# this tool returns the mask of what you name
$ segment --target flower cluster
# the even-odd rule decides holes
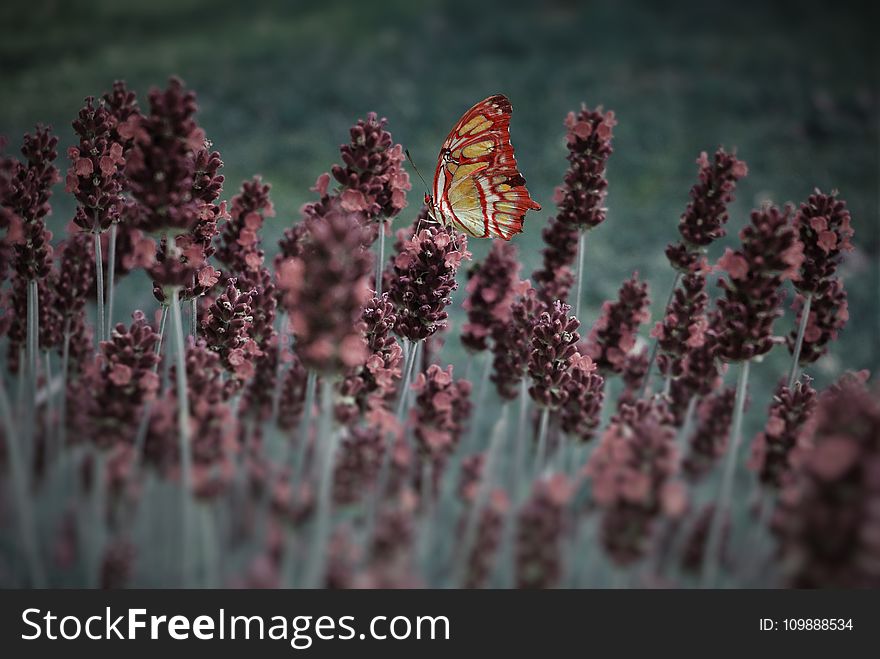
[[[381,216],[388,218],[394,217],[407,205],[406,192],[411,189],[409,177],[402,165],[405,158],[402,146],[394,143],[391,135],[385,128],[387,122],[385,118],[379,119],[375,113],[369,113],[366,119],[360,119],[350,130],[351,143],[339,147],[343,165],[334,165],[331,170],[333,177],[342,187],[340,196],[343,207],[350,212],[362,212],[371,219]]]
[[[674,291],[672,300],[667,307],[664,319],[656,324],[651,335],[656,338],[659,351],[657,361],[660,372],[666,377],[680,377],[684,371],[684,359],[690,351],[701,347],[705,344],[708,319],[705,312],[709,299],[706,289],[706,278],[701,270],[684,275],[681,286]]]
[[[592,438],[600,422],[600,414],[605,395],[604,378],[597,372],[597,368],[590,357],[576,353],[570,359],[569,381],[566,386],[568,395],[561,411],[561,426],[563,431],[583,441],[588,441]]]
[[[532,347],[532,335],[534,328],[534,318],[538,317],[543,305],[538,299],[536,290],[526,281],[518,285],[519,296],[511,303],[509,320],[500,328],[493,343],[493,371],[490,378],[495,384],[499,395],[506,400],[514,399],[518,394],[518,388],[526,374]]]
[[[324,216],[311,222],[309,247],[300,257],[284,260],[277,274],[283,305],[289,315],[291,327],[296,338],[296,350],[306,367],[323,372],[338,372],[365,362],[366,346],[357,326],[363,307],[369,298],[368,278],[371,262],[370,254],[361,248],[363,231],[355,218],[344,210],[334,207]]]
[[[235,390],[244,382],[252,378],[255,372],[255,359],[262,354],[256,342],[249,336],[253,318],[251,292],[241,292],[237,287],[236,278],[229,278],[224,292],[216,298],[201,322],[201,334],[204,338],[208,349],[217,353],[223,366],[232,376],[231,384]]]
[[[224,225],[215,254],[216,259],[224,264],[230,273],[236,276],[258,271],[262,267],[265,256],[260,244],[259,233],[266,219],[275,215],[274,207],[269,196],[270,186],[262,181],[260,177],[242,182],[240,193],[232,198],[229,219]]]
[[[859,377],[845,376],[843,380],[820,396],[815,412],[815,423],[808,449],[794,454],[795,472],[790,484],[784,489],[774,522],[781,544],[782,558],[789,569],[788,580],[793,587],[860,588],[880,588],[880,578],[876,569],[878,554],[876,539],[878,534],[877,510],[880,503],[880,471],[877,467],[880,456],[880,406],[877,392],[869,390]]]
[[[566,508],[574,493],[574,486],[563,474],[558,474],[536,481],[530,496],[517,515],[515,555],[516,567],[516,584],[518,588],[540,589],[557,587],[562,571],[562,543],[566,529]]]
[[[421,230],[403,243],[393,262],[393,275],[388,286],[389,298],[397,310],[395,331],[398,335],[411,341],[423,340],[446,327],[448,315],[445,308],[451,303],[451,294],[457,287],[455,277],[461,261],[470,258],[466,237],[462,235],[455,236],[449,228],[430,227]]]
[[[383,434],[376,428],[352,428],[349,436],[344,439],[340,447],[335,469],[333,486],[334,490],[333,498],[336,505],[347,505],[361,500],[373,485],[380,471],[385,442]]]
[[[77,118],[72,125],[79,139],[78,145],[69,149],[68,154],[71,164],[66,176],[66,191],[73,194],[79,203],[73,220],[81,229],[91,232],[100,232],[106,230],[113,223],[118,221],[122,210],[123,168],[125,164],[123,144],[117,141],[117,120],[105,103],[95,103],[94,97],[88,97]]]
[[[697,161],[699,168],[699,180],[690,191],[691,200],[679,221],[679,230],[683,240],[667,246],[666,255],[673,267],[684,272],[691,271],[700,257],[698,252],[726,234],[724,227],[728,220],[727,206],[733,201],[737,181],[748,174],[747,164],[719,147],[711,162],[707,153],[703,151]]]
[[[400,378],[403,352],[395,337],[391,333],[396,321],[393,305],[388,300],[388,296],[386,292],[380,297],[373,297],[364,307],[361,324],[368,355],[364,363],[349,370],[340,388],[341,397],[337,401],[336,415],[341,420],[350,420],[359,414],[366,412],[372,399],[384,400],[392,395],[395,387],[395,381]]]
[[[566,403],[569,395],[571,377],[571,361],[577,351],[579,321],[573,316],[569,316],[570,306],[557,300],[550,309],[543,312],[533,324],[531,350],[528,359],[528,373],[532,380],[529,393],[534,401],[540,406],[552,409],[557,409]]]
[[[815,362],[827,352],[829,343],[834,340],[849,320],[849,311],[846,291],[840,278],[829,281],[822,297],[812,298],[804,334],[798,363],[803,366]],[[798,293],[792,306],[796,314],[797,321],[796,328],[800,324],[805,305],[805,297]],[[793,353],[796,345],[797,333],[795,328],[786,339],[789,351]]]
[[[786,482],[793,468],[791,462],[792,454],[797,452],[797,447],[807,440],[805,436],[809,429],[809,421],[816,403],[816,391],[812,388],[810,379],[805,377],[790,389],[783,383],[778,386],[769,410],[768,419],[762,432],[757,435],[752,443],[752,452],[750,467],[757,472],[761,483],[773,488],[779,488]]]
[[[586,466],[585,474],[592,479],[593,498],[604,511],[602,522],[602,541],[609,555],[619,564],[626,565],[640,558],[646,552],[653,521],[662,513],[674,518],[684,512],[686,501],[682,485],[674,479],[678,471],[678,457],[675,442],[675,431],[671,417],[661,404],[640,400],[635,405],[623,407],[612,420]]]
[[[772,334],[774,321],[782,313],[779,308],[782,298],[780,283],[796,276],[803,257],[802,247],[789,221],[790,208],[782,211],[772,205],[752,212],[750,224],[740,232],[741,246],[736,252],[728,248],[717,265],[728,274],[718,282],[725,295],[716,303],[720,314],[719,339],[719,357],[729,362],[748,360],[767,353],[773,347],[775,340]]]
[[[489,347],[487,339],[497,337],[503,330],[510,317],[510,306],[516,291],[520,266],[515,245],[502,241],[494,241],[484,262],[475,264],[468,271],[467,297],[463,304],[463,308],[468,314],[468,321],[463,326],[461,332],[461,342],[467,348],[477,352],[485,350]]]
[[[726,388],[702,398],[697,409],[697,423],[693,433],[688,440],[689,451],[683,463],[684,472],[692,482],[698,481],[709,473],[726,449],[735,402],[735,389]]]
[[[851,240],[853,233],[850,214],[846,206],[846,202],[838,198],[836,192],[824,194],[817,190],[800,207],[794,218],[794,224],[803,247],[804,258],[800,266],[799,276],[794,281],[796,288],[802,293],[822,297],[828,292],[828,288],[833,281],[844,252],[853,250]]]
[[[575,260],[577,252],[578,234],[578,228],[564,224],[556,218],[552,218],[542,230],[542,237],[546,246],[542,251],[542,266],[532,274],[540,300],[545,304],[549,305],[558,300],[567,300],[575,277],[570,267]]]
[[[639,326],[649,319],[649,300],[647,283],[639,280],[637,271],[630,279],[624,282],[619,291],[617,301],[607,301],[603,304],[600,317],[593,327],[587,340],[586,346],[589,354],[600,370],[618,373],[623,372],[627,355],[635,345]]]
[[[101,344],[102,361],[93,364],[93,370],[82,379],[77,407],[87,414],[87,434],[98,446],[106,448],[119,443],[133,443],[144,403],[155,398],[159,388],[159,378],[155,370],[160,358],[155,350],[159,337],[141,311],[132,314],[132,324],[127,328],[121,323],[116,325],[109,339]]]
[[[63,276],[53,277],[54,285],[53,305],[49,309],[57,314],[62,338],[66,337],[68,344],[71,372],[76,373],[80,371],[87,355],[93,348],[88,336],[85,309],[88,294],[95,289],[95,262],[92,241],[86,233],[74,233],[62,244],[59,269]]]
[[[566,118],[569,169],[564,176],[564,183],[555,190],[554,200],[558,208],[557,219],[561,224],[578,228],[582,230],[595,228],[605,220],[606,209],[603,205],[607,192],[608,183],[605,174],[607,160],[613,151],[611,144],[613,128],[617,123],[613,111],[603,113],[602,108],[590,110],[583,106],[578,113],[570,112]]]

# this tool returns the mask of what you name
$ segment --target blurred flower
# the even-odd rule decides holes
[[[697,161],[699,168],[699,180],[690,191],[691,200],[679,221],[679,228],[682,238],[680,242],[671,244],[667,247],[666,254],[673,267],[683,272],[691,271],[700,258],[700,250],[726,234],[724,227],[728,220],[727,206],[733,201],[737,181],[747,175],[748,169],[745,163],[719,147],[711,162],[707,153],[703,151]]]
[[[783,489],[774,521],[789,585],[802,588],[880,588],[880,575],[876,567],[880,558],[877,540],[880,529],[877,513],[880,506],[880,398],[877,391],[869,391],[860,377],[845,376],[837,384],[819,396],[813,430],[803,449],[795,449],[791,457],[794,473],[790,483]]]
[[[539,589],[558,587],[562,572],[562,543],[566,527],[566,508],[574,493],[574,487],[563,474],[555,474],[535,481],[531,494],[517,514],[515,556],[516,566],[516,584],[518,588]]]
[[[845,201],[838,199],[836,191],[829,194],[824,194],[817,190],[800,207],[794,217],[794,225],[803,246],[804,258],[800,268],[799,276],[794,281],[796,288],[803,294],[812,294],[816,297],[824,297],[835,276],[844,251],[851,251],[853,247],[851,241],[854,232],[851,227],[851,218]]]
[[[499,327],[493,346],[493,371],[490,379],[496,384],[499,395],[506,400],[511,400],[517,397],[520,383],[527,373],[529,356],[532,349],[532,336],[535,323],[544,305],[538,300],[536,291],[527,281],[518,283],[518,296],[511,304],[509,321]]]
[[[480,513],[480,518],[476,524],[474,541],[467,558],[467,565],[463,588],[481,588],[487,585],[503,535],[505,517],[510,509],[510,502],[506,493],[500,489],[496,489],[488,494],[487,499]]]
[[[687,503],[683,486],[675,480],[678,470],[678,457],[675,442],[676,434],[671,417],[660,403],[639,400],[635,405],[622,407],[612,419],[586,466],[585,472],[592,480],[592,491],[595,502],[604,511],[602,519],[602,542],[610,557],[619,564],[626,565],[638,560],[646,552],[654,520],[662,514],[674,518],[683,513]]]
[[[450,228],[429,227],[421,230],[410,239],[404,242],[394,260],[393,273],[388,289],[390,299],[397,309],[395,333],[412,341],[422,340],[446,327],[448,314],[445,309],[451,302],[451,294],[457,287],[455,276],[461,261],[472,257],[467,250],[467,238],[463,235],[455,235]]]
[[[282,382],[278,410],[278,426],[284,430],[293,430],[299,422],[305,407],[305,398],[308,373],[297,353],[293,353]],[[300,438],[300,441],[306,441],[307,438]]]
[[[828,351],[828,343],[836,339],[838,334],[845,326],[849,318],[847,295],[841,279],[834,279],[826,283],[826,287],[822,297],[812,298],[799,359],[800,366],[804,366],[815,362]],[[798,293],[792,306],[796,313],[797,321],[795,328],[800,326],[805,297]],[[786,339],[789,352],[793,353],[797,336],[797,329],[794,329]]]
[[[87,355],[92,352],[91,341],[84,340],[86,331],[85,307],[88,296],[94,290],[95,274],[95,262],[93,250],[93,242],[87,233],[72,233],[59,250],[61,255],[59,270],[62,276],[53,277],[54,292],[52,310],[57,313],[62,335],[66,332],[71,336],[69,365],[71,374],[79,372]],[[81,350],[86,346],[86,352]]]
[[[649,319],[649,300],[647,283],[639,281],[637,272],[634,272],[631,278],[623,283],[619,291],[617,302],[606,301],[603,305],[600,318],[594,325],[586,342],[588,352],[600,370],[621,373],[626,365],[626,356],[635,346],[638,329],[641,324]]]
[[[689,450],[683,464],[684,470],[690,481],[695,482],[707,475],[726,450],[735,401],[735,389],[729,387],[706,396],[701,400],[697,409],[696,426],[693,433],[688,439]]]
[[[380,470],[385,443],[385,437],[376,427],[352,428],[349,435],[342,441],[336,462],[333,483],[335,505],[351,504],[364,499],[373,487]]]
[[[70,408],[86,414],[87,427],[79,429],[101,448],[108,448],[118,443],[133,443],[144,403],[155,398],[159,388],[159,378],[155,371],[159,358],[155,351],[158,336],[141,311],[132,314],[132,323],[127,329],[123,323],[118,323],[111,333],[110,339],[101,343],[101,360],[92,363],[91,370],[86,373],[76,385],[76,404]]]
[[[769,206],[751,213],[751,223],[740,232],[741,247],[735,252],[728,248],[717,265],[728,274],[718,282],[725,296],[716,303],[720,314],[719,333],[719,356],[727,362],[748,360],[769,352],[775,341],[772,333],[774,320],[781,315],[780,305],[782,298],[780,287],[782,282],[795,276],[803,258],[802,248],[789,221],[790,208],[781,211],[775,207]]]
[[[701,570],[706,550],[710,528],[715,512],[715,503],[709,503],[696,513],[696,519],[691,526],[681,557],[682,568],[686,571],[692,573],[697,573]],[[729,552],[729,541],[731,525],[729,513],[725,511],[722,532],[721,546],[720,550],[721,556],[720,560],[726,565],[732,561]]]
[[[781,381],[775,392],[768,414],[768,418],[763,431],[757,434],[752,444],[752,452],[749,467],[756,471],[761,482],[767,486],[777,489],[786,482],[792,470],[791,457],[794,450],[805,441],[808,430],[808,423],[816,404],[816,392],[811,385],[811,378],[805,376],[790,389]]]
[[[325,217],[311,221],[309,247],[298,257],[283,261],[277,273],[279,290],[282,295],[282,304],[289,314],[291,328],[296,338],[296,350],[306,367],[323,372],[339,372],[362,363],[366,356],[366,348],[363,338],[357,328],[357,322],[370,295],[368,280],[371,269],[371,255],[361,247],[363,231],[353,216],[338,208],[332,208]]]
[[[100,586],[101,590],[121,589],[128,586],[133,570],[133,565],[136,554],[135,547],[126,539],[116,539],[107,545],[103,554],[100,570]]]
[[[580,323],[575,317],[567,315],[572,307],[557,300],[550,309],[542,312],[538,318],[534,320],[531,349],[528,360],[528,372],[532,379],[532,385],[529,389],[530,396],[538,405],[552,409],[557,409],[564,405],[568,399],[571,376],[570,369],[571,360],[577,352],[576,345],[580,338],[577,332]]]
[[[639,350],[628,353],[623,364],[621,376],[624,386],[617,399],[617,407],[634,404],[638,398],[648,372],[649,352],[646,346]]]
[[[483,262],[472,265],[468,272],[467,296],[462,307],[468,314],[468,322],[463,325],[461,332],[461,341],[466,348],[478,352],[488,349],[487,339],[497,336],[509,319],[511,302],[516,293],[516,287],[520,266],[515,245],[502,241],[493,241],[489,253]]]
[[[433,363],[425,372],[419,373],[411,388],[417,393],[411,415],[417,446],[422,459],[431,464],[433,479],[437,481],[446,462],[453,452],[466,428],[471,412],[472,405],[470,401],[471,383],[467,380],[453,380],[453,368],[450,364],[445,370]]]

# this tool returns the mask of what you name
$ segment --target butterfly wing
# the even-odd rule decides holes
[[[440,220],[474,237],[497,237],[507,240],[522,231],[523,219],[527,210],[540,210],[541,206],[530,198],[524,179],[518,170],[509,134],[509,126],[512,106],[504,95],[494,95],[473,106],[459,121],[447,137],[440,152],[434,180],[434,204]]]

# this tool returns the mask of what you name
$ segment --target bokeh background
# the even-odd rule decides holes
[[[677,236],[677,221],[687,202],[700,151],[733,146],[750,167],[731,210],[730,235],[712,247],[712,258],[733,242],[750,209],[766,200],[800,202],[816,187],[838,189],[853,213],[856,249],[843,266],[852,320],[828,356],[810,371],[822,386],[847,368],[876,370],[880,363],[878,186],[880,173],[877,12],[870,4],[792,2],[541,2],[528,7],[506,2],[378,2],[338,5],[325,2],[231,2],[179,0],[73,2],[34,0],[3,3],[0,11],[0,130],[17,150],[21,135],[38,121],[54,125],[65,148],[73,139],[70,123],[87,94],[100,95],[116,79],[125,79],[144,101],[147,90],[177,73],[199,94],[201,123],[225,161],[226,198],[233,196],[241,180],[259,172],[271,183],[278,216],[266,226],[269,250],[311,195],[309,187],[338,157],[337,148],[356,119],[372,109],[387,117],[395,139],[408,147],[424,172],[431,172],[442,139],[465,109],[491,93],[505,92],[513,102],[512,138],[530,190],[545,210],[528,215],[525,234],[516,238],[527,276],[540,261],[540,230],[553,212],[552,193],[566,169],[563,117],[582,102],[615,110],[618,120],[609,168],[608,220],[588,237],[584,323],[592,324],[602,301],[615,295],[620,282],[636,268],[650,282],[657,318],[673,278],[662,249]],[[788,366],[788,353],[779,348],[753,370],[752,393],[761,421],[769,391]],[[118,313],[155,306],[147,283],[136,276],[120,283]],[[58,236],[74,207],[58,187],[52,224]],[[446,346],[441,358],[462,367],[467,358],[455,337]],[[415,177],[410,206],[396,221],[411,222],[423,192]],[[788,333],[793,323],[791,312],[777,324],[778,333]],[[471,241],[476,259],[486,252],[488,241]],[[456,303],[452,322],[459,327],[463,316]]]

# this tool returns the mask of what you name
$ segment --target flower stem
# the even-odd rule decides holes
[[[198,297],[194,294],[190,301],[190,333],[193,338],[197,338],[198,332]],[[195,276],[193,276],[193,289],[195,289]]]
[[[322,380],[321,393],[321,410],[318,427],[317,446],[319,467],[317,489],[316,511],[310,553],[308,557],[306,571],[303,586],[307,588],[317,588],[322,585],[326,568],[327,550],[331,526],[333,481],[337,442],[337,434],[333,428],[333,379],[325,376]]]
[[[801,310],[801,316],[798,328],[791,366],[788,379],[788,388],[792,389],[798,376],[799,366],[799,361],[811,307],[812,298],[812,294],[808,293],[805,297],[805,301]]]
[[[96,340],[96,353],[99,351],[101,342],[105,340],[106,321],[105,317],[104,294],[104,279],[101,234],[98,230],[94,232],[95,241],[96,283],[97,311],[97,316],[95,325],[97,329]]]
[[[382,276],[384,264],[385,232],[385,223],[383,217],[379,223],[378,248],[378,254],[376,263],[375,282],[375,291],[377,297],[381,297],[382,291]]]
[[[306,456],[309,440],[309,431],[311,427],[312,413],[314,403],[317,379],[317,373],[310,369],[307,374],[306,387],[303,413],[300,423],[298,435],[298,443],[296,453],[295,462],[293,466],[293,477],[292,482],[294,487],[298,486],[299,482],[304,470]]]
[[[491,353],[486,353],[483,358],[485,360],[481,374],[477,390],[477,395],[474,404],[474,414],[472,415],[471,426],[468,436],[467,444],[470,449],[474,448],[475,443],[480,436],[480,425],[478,421],[481,417],[492,367],[492,357]]]
[[[520,502],[519,493],[525,491],[523,487],[525,479],[523,477],[525,438],[525,430],[527,422],[529,405],[528,382],[525,376],[523,376],[520,383],[519,417],[514,450],[514,463],[511,471],[512,479],[511,488],[515,495],[515,501]]]
[[[404,376],[401,385],[396,414],[398,420],[402,422],[406,412],[406,408],[412,371],[416,356],[417,351],[420,344],[405,339],[404,344],[405,355]]]
[[[548,426],[549,422],[549,407],[542,407],[539,430],[537,441],[537,447],[535,459],[535,466],[534,473],[537,474],[543,469],[546,459]]]
[[[59,415],[57,439],[58,443],[57,449],[59,457],[66,449],[66,429],[67,389],[68,382],[70,342],[71,337],[70,322],[69,318],[65,322],[63,341],[61,373],[61,387],[59,407]]]
[[[287,330],[288,324],[288,316],[286,311],[283,311],[280,316],[280,330],[278,336],[276,350],[276,364],[274,386],[272,401],[271,419],[273,424],[277,422],[279,411],[283,380],[284,371],[282,357],[287,346],[289,334]]]
[[[580,315],[583,277],[586,235],[586,229],[580,229],[579,234],[577,252],[577,265],[576,282],[574,306],[575,316],[580,322]]]
[[[19,442],[20,436],[16,431],[11,407],[2,377],[0,377],[0,415],[3,421],[3,433],[6,444],[7,461],[10,472],[14,500],[21,536],[22,549],[27,564],[31,587],[39,588],[45,587],[46,579],[39,553],[35,524],[35,517],[31,507],[31,500],[28,483],[28,472]]]
[[[713,587],[718,577],[723,530],[727,509],[730,504],[742,434],[742,427],[749,372],[750,361],[746,360],[742,363],[737,387],[734,414],[719,494],[711,519],[705,553],[701,579],[703,588]]]
[[[642,398],[647,390],[651,379],[651,372],[658,353],[659,346],[658,339],[654,337],[643,382],[639,391],[638,398]],[[681,272],[677,271],[670,290],[664,310],[664,316],[673,299],[677,287],[681,277]]]
[[[182,547],[182,583],[187,586],[190,578],[191,554],[190,532],[192,527],[191,504],[191,453],[189,423],[189,409],[185,344],[179,296],[179,288],[172,288],[172,298],[170,309],[176,346],[176,366],[175,370],[178,408],[178,433],[181,468],[181,507],[182,529],[181,537]]]
[[[106,332],[105,336],[109,338],[112,334],[113,322],[113,315],[115,276],[116,245],[117,241],[117,223],[111,223],[109,238],[108,261],[107,266],[108,270],[107,285],[106,324]]]

